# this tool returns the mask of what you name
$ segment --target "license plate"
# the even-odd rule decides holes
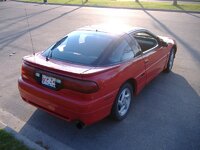
[[[42,84],[44,85],[52,88],[56,88],[56,78],[50,77],[46,75],[42,75]]]

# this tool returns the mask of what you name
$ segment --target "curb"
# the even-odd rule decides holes
[[[21,135],[15,131],[11,128],[7,126],[7,125],[0,121],[0,129],[2,129],[11,134],[18,140],[22,142],[24,144],[31,149],[36,150],[45,150],[45,149],[36,144],[23,136],[24,135]]]
[[[22,139],[24,139],[29,141],[38,147],[32,149],[41,150],[63,150],[73,150],[73,148],[72,148],[66,144],[63,143],[54,138],[55,137],[50,136],[42,131],[30,125],[22,120],[21,120],[12,114],[8,112],[3,110],[0,107],[0,128],[6,129],[7,130],[8,128],[8,133],[10,130],[14,130],[14,134],[20,135],[25,138],[21,139],[23,140],[19,139],[21,141],[25,141]],[[33,147],[29,144],[30,142],[28,144],[24,144],[27,145],[29,147]],[[38,148],[39,145],[40,148]]]
[[[52,3],[48,3],[34,2],[30,2],[15,0],[10,0],[12,1],[24,3],[31,3],[35,4],[48,5],[55,5],[70,6],[84,7],[95,8],[108,8],[117,9],[121,9],[136,10],[151,11],[157,11],[172,12],[187,13],[195,13],[200,14],[200,11],[195,11],[179,10],[171,10],[161,9],[157,9],[141,8],[135,8],[119,7],[103,6],[86,5],[72,4],[66,4]]]

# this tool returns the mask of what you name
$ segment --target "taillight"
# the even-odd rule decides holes
[[[98,83],[96,83],[92,81],[76,80],[78,79],[67,78],[67,79],[65,78],[63,86],[68,89],[69,89],[80,92],[88,94],[91,93],[97,92],[99,88],[97,84]]]
[[[33,72],[34,74],[34,68],[27,65],[23,62],[21,69],[21,75],[23,79],[34,78]]]

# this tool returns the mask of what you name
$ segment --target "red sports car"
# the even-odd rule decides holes
[[[70,33],[46,50],[33,55],[25,56],[23,60],[21,76],[18,81],[19,90],[23,100],[33,105],[62,118],[68,121],[78,121],[78,127],[82,127],[85,125],[89,125],[102,119],[109,115],[118,120],[124,119],[127,115],[135,95],[137,95],[147,83],[148,83],[162,71],[169,72],[171,71],[177,48],[175,41],[167,37],[157,36],[143,28],[125,26],[117,28],[104,25],[97,25],[84,27]]]

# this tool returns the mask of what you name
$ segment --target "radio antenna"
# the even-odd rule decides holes
[[[32,47],[32,52],[34,56],[35,54],[35,50],[33,44],[32,36],[29,23],[28,16],[26,8],[25,9],[26,19],[28,27],[28,30],[29,34]]]

